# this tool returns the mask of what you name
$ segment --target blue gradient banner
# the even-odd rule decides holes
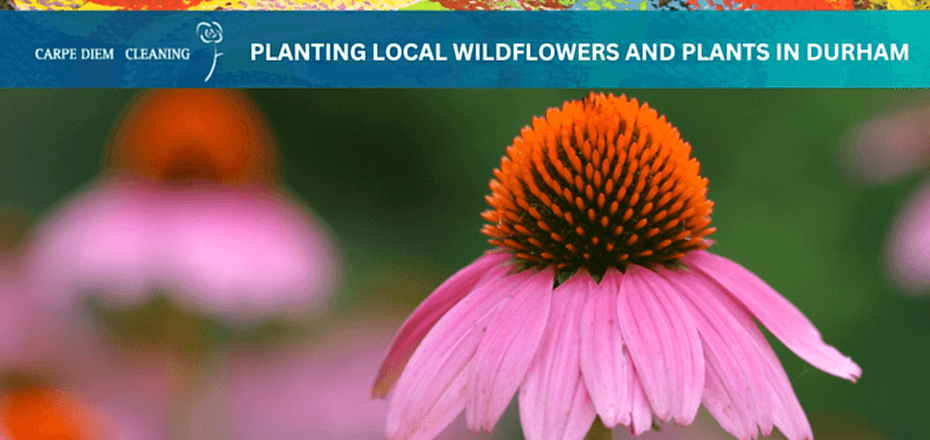
[[[930,87],[930,13],[908,12],[481,12],[0,12],[0,87],[601,87]]]

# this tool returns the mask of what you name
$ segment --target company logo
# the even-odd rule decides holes
[[[224,54],[217,51],[217,44],[221,42],[223,38],[223,30],[221,26],[218,22],[212,21],[214,22],[199,22],[196,28],[196,31],[202,41],[207,44],[213,44],[214,50],[214,56],[212,65],[210,70],[204,81],[207,82],[211,78],[216,66],[218,57]]]

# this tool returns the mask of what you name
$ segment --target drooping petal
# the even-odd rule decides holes
[[[524,378],[534,357],[545,330],[549,315],[553,286],[554,272],[550,269],[538,273],[517,290],[510,292],[512,298],[493,322],[487,327],[475,357],[474,379],[469,381],[472,396],[467,419],[469,428],[476,432],[481,429],[490,432],[510,402]]]
[[[503,253],[487,253],[455,274],[438,287],[410,316],[401,327],[390,348],[382,364],[372,392],[373,397],[384,397],[394,385],[408,361],[425,336],[442,317],[474,288],[484,278],[492,279],[507,270],[501,266],[510,256]]]
[[[767,403],[770,399],[766,376],[756,351],[756,344],[738,316],[748,319],[748,313],[715,285],[685,272],[664,270],[660,273],[675,289],[689,310],[701,337],[706,367],[705,387],[702,402],[723,428],[741,440],[753,439],[761,428],[764,434],[771,432],[773,424],[770,407]]]
[[[811,440],[813,436],[811,427],[783,367],[769,343],[751,317],[739,303],[731,296],[721,291],[718,296],[725,298],[726,306],[742,325],[746,333],[752,341],[755,349],[755,357],[760,360],[764,377],[763,382],[766,386],[766,399],[761,400],[769,405],[768,410],[775,425],[790,440]],[[768,435],[767,431],[763,430],[763,434]]]
[[[622,273],[616,270],[609,270],[598,285],[585,272],[581,281],[588,284],[589,295],[582,311],[580,338],[581,369],[587,387],[598,413],[606,427],[612,428],[618,424],[630,425],[633,397],[633,368],[626,351],[618,322],[616,302],[622,280]]]
[[[632,265],[627,271],[621,283],[617,307],[622,335],[630,352],[630,356],[652,409],[661,421],[667,421],[672,418],[679,424],[690,424],[696,416],[704,386],[704,360],[700,338],[692,318],[679,297],[673,294],[674,288],[660,276],[647,269]]]
[[[394,400],[389,408],[387,427],[389,440],[431,440],[444,430],[462,411],[466,402],[467,382],[471,375],[469,370],[473,367],[473,359],[468,359],[446,385],[439,388],[444,392],[430,394],[438,394],[437,400],[422,412],[411,414],[406,414],[406,419],[400,419],[395,413],[395,405]],[[476,322],[476,325],[486,325],[488,321]]]
[[[519,408],[525,436],[529,440],[578,440],[582,439],[596,416],[595,408],[589,397],[581,374],[580,363],[580,318],[587,294],[588,285],[576,275],[554,290],[550,317],[544,338],[521,387],[519,397]]]
[[[639,435],[651,429],[653,425],[653,412],[650,406],[644,390],[639,378],[635,374],[633,377],[633,395],[631,419],[632,428],[634,435]]]
[[[734,380],[724,372],[726,362],[721,361],[714,356],[708,355],[706,368],[705,391],[702,402],[706,409],[718,422],[722,428],[740,440],[748,440],[757,438],[758,430],[754,415],[750,413],[746,405],[752,403],[744,400],[748,389],[742,389],[736,382],[741,379]]]
[[[819,332],[809,320],[792,304],[754,274],[740,265],[725,258],[713,255],[705,251],[694,251],[681,260],[691,268],[701,272],[724,288],[776,337],[801,358],[818,368],[828,373],[855,382],[861,375],[861,368],[850,359],[831,346],[824,343]]]
[[[701,298],[702,305],[714,308],[719,315],[714,324],[719,327],[726,326],[728,335],[739,338],[733,341],[737,344],[728,348],[732,351],[739,351],[742,355],[735,360],[746,367],[753,394],[753,402],[762,434],[766,436],[771,432],[773,422],[789,440],[803,440],[812,438],[811,428],[782,366],[768,342],[744,306],[717,283],[698,274],[692,273],[681,277],[687,278],[693,291],[705,293]],[[730,375],[719,378],[732,388],[737,379]],[[729,430],[725,423],[729,414],[720,417],[712,412],[724,427]],[[707,396],[713,397],[716,388],[709,383]],[[754,437],[757,429],[752,425],[749,430]],[[738,324],[736,328],[730,327],[733,323]],[[725,405],[719,410],[726,411]]]
[[[470,376],[474,355],[485,329],[510,300],[507,294],[518,288],[532,277],[532,271],[526,271],[514,275],[498,277],[482,284],[464,298],[443,316],[426,336],[413,354],[398,381],[390,403],[387,424],[388,438],[394,440],[430,439],[442,430],[464,408],[466,401],[466,383]]]
[[[771,409],[774,422],[781,432],[790,440],[813,440],[812,430],[805,414],[786,374],[783,367],[762,333],[755,327],[753,335],[757,345],[757,355],[762,360],[771,399]]]
[[[574,394],[572,398],[571,404],[567,412],[567,418],[563,434],[559,437],[554,438],[571,440],[575,439],[579,440],[583,439],[589,430],[596,416],[596,412],[585,383],[579,372],[579,375]]]

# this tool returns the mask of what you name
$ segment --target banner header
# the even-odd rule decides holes
[[[581,12],[222,12],[0,12],[2,87],[606,87],[930,87],[930,39],[926,39],[926,15],[919,12]]]

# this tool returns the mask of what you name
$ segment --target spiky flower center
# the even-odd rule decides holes
[[[715,231],[709,226],[713,203],[706,198],[707,180],[699,175],[700,164],[690,156],[691,146],[682,140],[678,131],[654,110],[634,99],[592,93],[583,101],[566,102],[561,109],[550,108],[544,118],[534,118],[532,127],[525,127],[507,150],[490,184],[491,194],[485,198],[492,208],[481,215],[489,222],[482,230],[492,244],[508,249],[527,267],[554,267],[561,276],[584,268],[599,280],[611,266],[624,272],[631,263],[653,269],[658,266],[673,267],[689,251],[710,246],[704,237]]]

